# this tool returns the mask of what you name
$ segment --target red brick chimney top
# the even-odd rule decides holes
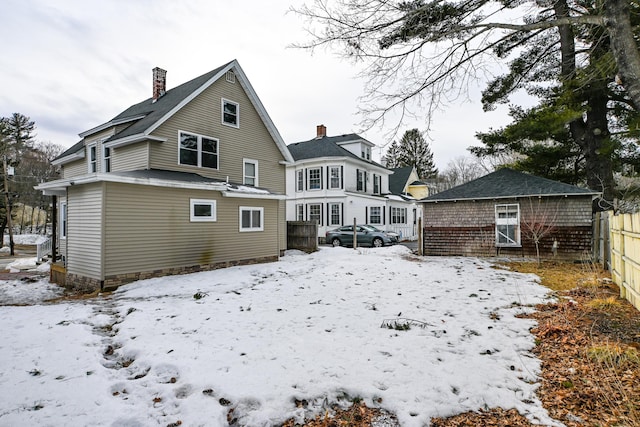
[[[327,129],[325,125],[321,124],[319,125],[317,125],[317,137],[315,138],[321,138],[326,137],[326,131]]]
[[[167,71],[162,69],[156,66],[153,70],[153,103],[166,93],[166,75]]]

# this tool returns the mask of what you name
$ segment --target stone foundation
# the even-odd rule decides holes
[[[78,292],[89,293],[97,291],[110,291],[114,290],[121,285],[129,283],[134,281],[166,276],[208,271],[235,266],[274,262],[278,260],[278,256],[270,256],[243,260],[222,262],[211,264],[187,266],[183,267],[174,267],[149,271],[108,276],[102,282],[96,279],[91,278],[74,274],[67,274],[66,279],[66,288]]]

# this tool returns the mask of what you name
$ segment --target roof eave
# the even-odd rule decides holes
[[[51,161],[52,166],[58,166],[66,164],[74,161],[77,160],[85,158],[85,152],[83,149],[79,149],[79,150],[66,156]]]
[[[424,203],[453,202],[464,201],[490,200],[505,199],[535,198],[548,197],[559,197],[582,196],[590,196],[593,198],[597,197],[603,193],[597,192],[592,193],[568,193],[546,194],[519,195],[501,196],[474,197],[468,198],[461,197],[461,198],[434,199],[430,200],[428,198],[419,200],[419,202]]]
[[[117,120],[113,120],[83,132],[78,135],[83,138],[87,136],[101,131],[117,125],[139,120],[145,117],[146,115],[143,114],[139,115],[128,117]]]
[[[108,142],[104,144],[105,147],[110,148],[115,148],[124,146],[139,142],[146,140],[158,142],[166,142],[167,138],[158,137],[144,133],[133,135],[126,137],[113,140]]]

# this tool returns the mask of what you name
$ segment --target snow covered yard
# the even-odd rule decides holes
[[[227,425],[229,409],[240,425],[259,426],[276,425],[292,417],[299,419],[336,402],[347,405],[356,398],[395,413],[402,426],[427,426],[430,419],[488,407],[516,408],[531,420],[548,425],[560,425],[549,418],[535,395],[540,362],[529,352],[534,345],[531,320],[515,318],[546,298],[546,289],[535,283],[535,276],[494,269],[488,262],[471,258],[416,258],[404,246],[370,249],[324,248],[311,255],[291,251],[277,263],[238,267],[194,274],[141,281],[122,287],[109,297],[41,305],[0,307],[0,391],[0,425],[60,425],[165,426],[179,421],[184,425]],[[48,286],[24,283],[24,295],[32,298],[37,289],[50,296]],[[0,284],[0,304],[7,304],[3,291],[10,283]],[[10,303],[20,300],[14,289]]]

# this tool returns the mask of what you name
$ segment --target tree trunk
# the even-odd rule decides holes
[[[635,107],[636,111],[640,111],[640,53],[636,44],[630,17],[629,0],[604,0],[604,16],[605,26],[609,34],[611,47],[618,69],[618,75],[629,96]]]

